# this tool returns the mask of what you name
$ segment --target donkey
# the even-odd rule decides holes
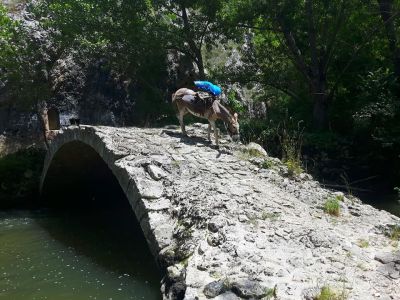
[[[210,135],[212,127],[215,139],[215,145],[219,145],[217,128],[216,127],[216,120],[221,119],[226,124],[228,132],[232,139],[235,141],[239,140],[239,126],[237,113],[231,114],[228,109],[223,106],[219,101],[213,98],[203,99],[193,90],[185,88],[181,88],[172,95],[172,103],[175,104],[178,109],[177,116],[179,120],[182,132],[186,137],[187,135],[183,119],[184,115],[190,113],[198,117],[204,118],[209,121],[208,130],[208,140],[211,141]]]

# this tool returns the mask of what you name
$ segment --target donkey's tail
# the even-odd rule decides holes
[[[176,99],[177,99],[176,97],[176,93],[173,93],[172,96],[172,105],[174,110],[178,112],[179,110],[178,105]]]

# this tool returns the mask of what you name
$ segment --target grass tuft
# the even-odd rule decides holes
[[[335,216],[339,216],[340,214],[340,206],[339,201],[336,196],[335,198],[328,198],[324,205],[324,211],[329,214]]]
[[[357,243],[357,245],[361,248],[365,248],[369,247],[369,242],[367,240],[363,239],[359,239]]]
[[[391,240],[396,241],[400,240],[400,225],[394,225],[392,228],[389,236]]]
[[[321,290],[320,294],[315,297],[314,300],[345,300],[348,298],[346,293],[344,289],[343,290],[340,294],[339,292],[339,294],[332,289],[328,286],[325,286],[321,288]]]

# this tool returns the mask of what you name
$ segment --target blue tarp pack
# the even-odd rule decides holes
[[[208,81],[195,81],[194,83],[196,87],[203,91],[209,92],[215,96],[216,96],[220,95],[222,91],[220,87]]]

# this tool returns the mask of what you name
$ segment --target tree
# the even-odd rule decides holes
[[[164,24],[164,42],[166,49],[176,50],[186,55],[197,65],[200,79],[205,79],[205,71],[202,50],[205,45],[209,47],[216,44],[222,36],[222,29],[217,21],[219,11],[222,6],[222,0],[213,1],[201,0],[190,1],[186,0],[168,1],[164,1],[154,0],[155,6],[159,12],[159,16]]]
[[[125,1],[91,0],[41,0],[35,8],[35,15],[50,32],[54,32],[54,37],[60,51],[60,56],[73,52],[78,54],[74,59],[87,68],[101,60],[103,66],[114,79],[127,84],[124,88],[132,96],[127,99],[130,108],[134,104],[137,109],[133,113],[138,114],[140,118],[148,119],[158,113],[163,99],[163,79],[166,75],[166,56],[165,49],[161,47],[162,41],[160,34],[159,25],[156,21],[154,10],[150,1],[143,0]]]
[[[5,8],[0,5],[0,21],[1,25],[0,36],[1,45],[0,56],[0,67],[1,71],[0,80],[6,82],[2,92],[7,100],[5,105],[16,106],[23,109],[34,110],[41,124],[45,142],[47,146],[46,134],[45,115],[43,111],[45,109],[44,102],[48,99],[50,92],[50,87],[48,75],[49,67],[52,64],[50,56],[51,51],[49,51],[51,42],[47,40],[47,37],[37,38],[33,36],[31,26],[24,26],[23,22],[18,22],[9,17]]]
[[[314,1],[310,0],[300,1],[286,1],[282,0],[268,1],[244,0],[231,0],[225,9],[225,15],[239,27],[251,29],[255,34],[259,49],[272,47],[269,43],[273,43],[280,53],[284,54],[299,75],[304,84],[308,86],[308,97],[313,100],[313,119],[314,127],[318,129],[327,129],[329,122],[329,110],[338,88],[351,63],[356,59],[357,53],[369,41],[361,38],[365,32],[360,30],[351,34],[355,40],[350,40],[345,36],[352,30],[357,27],[364,29],[359,23],[366,20],[366,16],[362,16],[365,6],[361,1],[356,0]],[[343,61],[346,55],[340,56],[339,52],[343,53],[346,51],[351,54]],[[341,70],[336,69],[339,64]],[[288,77],[285,82],[290,82]]]
[[[395,11],[395,5],[393,0],[377,0],[379,7],[379,9],[384,26],[385,30],[390,51],[391,51],[394,68],[394,73],[396,77],[399,85],[400,83],[400,47],[398,39],[398,34],[396,28],[398,28],[398,21],[399,7],[397,7],[397,11]]]

